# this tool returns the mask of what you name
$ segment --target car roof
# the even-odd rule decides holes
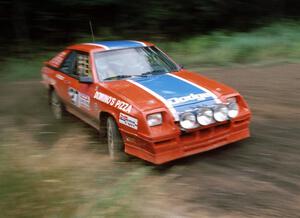
[[[83,43],[74,45],[68,47],[68,49],[80,50],[81,51],[89,52],[92,50],[100,50],[98,51],[104,50],[102,51],[129,48],[140,47],[153,46],[153,44],[148,42],[137,41],[131,40],[117,40],[115,41],[99,41],[87,43]]]

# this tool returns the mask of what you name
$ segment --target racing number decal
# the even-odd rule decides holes
[[[89,110],[90,108],[90,97],[79,92],[79,107],[83,107]]]
[[[84,108],[88,110],[90,109],[90,98],[89,96],[79,92],[75,89],[71,87],[69,87],[68,92],[69,97],[70,95],[71,103],[74,105],[80,108]]]

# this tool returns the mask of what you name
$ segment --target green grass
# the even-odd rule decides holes
[[[3,140],[4,137],[1,133],[0,148],[0,210],[1,212],[0,217],[22,217],[26,218],[43,217],[51,217],[52,214],[59,214],[63,217],[72,217],[74,210],[82,203],[78,200],[79,196],[73,193],[70,193],[68,185],[62,185],[55,183],[48,183],[44,181],[66,180],[65,179],[70,173],[63,170],[44,170],[43,172],[39,172],[22,168],[17,162],[20,161],[20,157],[15,155],[11,147],[15,146],[15,140]]]
[[[161,48],[165,50],[177,61],[189,67],[194,66],[226,66],[236,64],[268,63],[289,62],[298,62],[300,55],[300,23],[283,22],[257,29],[251,32],[244,33],[236,32],[232,33],[223,32],[221,31],[212,33],[208,35],[191,38],[180,42],[157,43]]]
[[[24,58],[14,57],[6,58],[2,64],[1,63],[0,76],[0,81],[7,81],[30,80],[35,80],[41,78],[41,74],[40,73],[42,65],[43,67],[43,62],[49,59],[54,56],[55,52],[51,52],[47,53],[38,53],[29,57]]]
[[[233,32],[219,31],[206,35],[191,38],[176,42],[163,41],[155,43],[164,50],[180,64],[184,64],[187,68],[211,66],[228,66],[238,64],[242,64],[289,63],[298,63],[300,58],[300,22],[280,22],[254,30],[250,32]],[[37,53],[29,58],[7,58],[2,65],[0,72],[0,81],[13,81],[27,79],[38,79],[40,76],[40,70],[42,62],[52,57],[55,52],[43,52],[42,55]],[[79,42],[84,41],[79,39]]]
[[[127,164],[116,165],[112,164],[107,165],[108,169],[101,168],[101,160],[98,166],[86,166],[83,162],[81,167],[76,167],[76,160],[69,165],[51,164],[46,163],[46,167],[42,170],[29,166],[38,165],[45,162],[41,159],[35,159],[33,155],[42,156],[47,160],[52,154],[51,150],[40,149],[30,145],[31,139],[20,142],[18,138],[18,131],[8,131],[9,128],[4,130],[0,135],[0,217],[38,218],[45,217],[139,217],[132,202],[139,191],[138,183],[145,180],[145,177],[151,173],[152,167],[141,165],[136,166]],[[15,151],[16,149],[23,150],[20,153]],[[91,172],[89,168],[95,168]],[[8,136],[7,132],[11,132]],[[77,158],[75,154],[73,158]]]

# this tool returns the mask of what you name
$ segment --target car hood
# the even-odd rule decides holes
[[[108,89],[119,95],[119,96],[139,109],[144,111],[151,110],[161,107],[166,107],[180,113],[181,112],[201,106],[209,106],[213,104],[220,103],[223,95],[231,94],[235,92],[232,88],[198,74],[183,70],[179,72],[145,77],[138,77],[127,80],[123,80],[111,82]]]

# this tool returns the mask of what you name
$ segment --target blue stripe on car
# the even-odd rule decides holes
[[[103,45],[109,48],[110,49],[117,49],[126,48],[143,47],[144,45],[144,44],[140,42],[136,41],[125,40],[121,40],[119,41],[103,41],[93,42],[93,44]]]
[[[132,79],[139,84],[149,89],[162,97],[168,101],[168,100],[176,98],[180,98],[189,96],[192,94],[196,95],[199,94],[206,94],[207,96],[204,100],[194,99],[186,101],[186,100],[180,103],[173,104],[173,106],[177,112],[181,112],[198,107],[203,106],[209,106],[215,103],[215,100],[212,95],[204,90],[193,85],[189,83],[167,74],[161,74],[163,75],[144,77],[146,78],[139,78],[139,77]]]

